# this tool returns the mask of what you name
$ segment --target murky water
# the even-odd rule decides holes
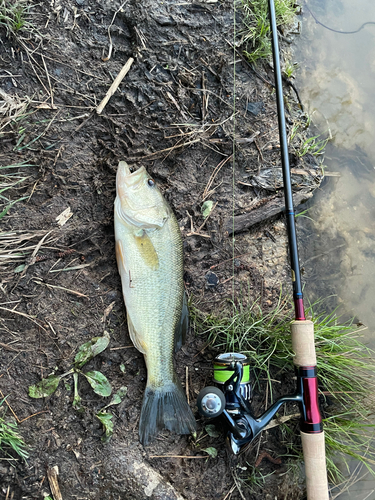
[[[375,348],[375,24],[366,26],[356,34],[342,34],[333,32],[317,23],[304,6],[303,29],[295,56],[300,65],[296,78],[302,99],[316,127],[326,138],[329,133],[333,137],[326,149],[325,164],[327,173],[335,176],[327,177],[311,204],[308,214],[315,222],[303,222],[300,232],[301,260],[306,272],[306,295],[311,298],[333,296],[328,302],[329,308],[338,303],[347,314],[355,317],[368,326],[367,336],[371,346]],[[375,1],[369,0],[308,0],[308,6],[319,21],[327,26],[340,31],[354,31],[367,21],[375,22]],[[367,477],[351,488],[349,493],[340,495],[339,499],[375,499],[375,482]],[[314,237],[304,241],[303,236],[313,228]]]

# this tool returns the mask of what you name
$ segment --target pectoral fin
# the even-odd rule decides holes
[[[174,339],[175,343],[175,352],[177,352],[182,346],[185,343],[187,334],[189,327],[189,313],[187,303],[187,298],[185,292],[183,295],[183,303],[180,321],[176,326],[175,331],[175,335]]]
[[[115,249],[117,264],[120,276],[123,278],[124,275],[125,277],[126,271],[125,262],[125,258],[121,241],[117,240],[115,245]]]
[[[137,331],[136,330],[130,317],[129,313],[127,313],[127,324],[130,337],[134,345],[142,354],[146,354],[147,352],[147,344],[141,333]]]
[[[157,253],[151,240],[147,233],[142,229],[137,232],[134,236],[136,244],[142,258],[147,266],[154,270],[159,269],[159,261]]]

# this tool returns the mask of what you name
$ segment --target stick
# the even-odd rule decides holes
[[[59,467],[56,466],[49,468],[47,470],[47,476],[49,481],[50,487],[54,500],[63,500],[60,490],[58,482],[58,468]]]
[[[97,106],[96,111],[98,115],[100,115],[104,109],[107,104],[109,100],[116,91],[122,81],[130,69],[134,61],[134,59],[130,57],[119,73],[113,82],[106,95],[99,105]]]

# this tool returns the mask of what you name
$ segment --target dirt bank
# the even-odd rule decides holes
[[[233,6],[231,2],[195,2],[46,0],[33,4],[27,17],[29,24],[15,36],[0,25],[0,87],[13,104],[6,114],[23,114],[16,120],[2,121],[1,166],[26,164],[14,170],[27,177],[10,192],[13,199],[23,198],[1,220],[0,235],[4,262],[0,271],[1,317],[1,390],[19,420],[24,420],[19,428],[31,450],[27,463],[3,460],[0,464],[0,498],[39,499],[48,491],[47,468],[58,465],[62,499],[230,499],[300,498],[300,490],[280,477],[286,466],[262,460],[261,473],[277,472],[263,485],[237,483],[262,450],[277,458],[285,449],[277,443],[277,428],[239,460],[227,454],[223,430],[218,425],[219,437],[205,436],[205,423],[197,413],[199,445],[191,437],[163,434],[146,450],[138,442],[138,421],[146,374],[142,355],[130,345],[115,258],[113,228],[116,166],[119,160],[146,167],[165,194],[177,216],[184,239],[186,291],[204,311],[218,311],[234,293],[236,300],[245,302],[257,298],[264,309],[272,307],[278,297],[281,283],[287,281],[284,224],[276,219],[283,206],[275,97],[270,66],[258,67],[259,77],[233,50]],[[107,445],[101,442],[102,427],[93,414],[107,404],[83,378],[80,382],[83,412],[72,409],[72,384],[62,384],[50,398],[35,400],[28,397],[28,387],[53,372],[61,374],[68,371],[79,346],[107,330],[111,336],[109,347],[86,366],[105,374],[115,391],[126,385],[128,394],[120,405],[113,407],[114,435]],[[200,389],[210,381],[210,373],[199,368],[216,353],[203,349],[206,338],[191,333],[176,359],[177,372],[185,385],[187,373],[191,407]],[[292,153],[293,180],[300,202],[320,183],[320,170]],[[100,117],[94,111],[129,56],[136,60]],[[288,97],[288,120],[291,125],[300,112],[292,89]],[[233,277],[231,228],[236,218],[235,273]],[[69,207],[73,215],[60,227],[55,218]],[[210,216],[205,220],[200,210],[204,201],[213,201]],[[209,446],[218,449],[217,458],[201,458]],[[111,43],[113,48],[110,59],[103,62]],[[237,30],[241,27],[241,12],[237,14]],[[259,407],[265,402],[262,394],[256,401]]]

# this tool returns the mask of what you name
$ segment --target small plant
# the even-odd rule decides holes
[[[294,78],[294,73],[298,67],[298,65],[297,63],[293,63],[293,64],[288,61],[287,61],[284,68],[284,73],[285,77],[289,79]]]
[[[310,154],[314,156],[318,156],[324,154],[324,150],[330,138],[321,139],[321,135],[317,135],[306,139],[304,134],[300,133],[301,127],[301,123],[297,122],[292,128],[289,139],[289,144],[294,153],[299,157],[303,157],[307,154]],[[304,124],[301,128],[306,129],[308,124]]]
[[[25,173],[25,169],[34,166],[26,162],[21,162],[21,163],[12,165],[2,166],[0,164],[0,221],[5,216],[14,204],[27,198],[28,197],[20,197],[14,200],[9,197],[7,192],[12,192],[15,190],[19,189],[29,176]]]
[[[269,36],[270,31],[267,0],[242,0],[240,4],[245,14],[244,21],[245,29],[239,34],[242,38],[240,43],[245,47],[244,54],[248,58],[249,62],[253,63],[262,58],[268,58],[271,54],[271,44]],[[291,23],[294,17],[296,10],[293,0],[275,0],[275,6],[277,25],[287,25]]]
[[[94,337],[88,342],[80,346],[74,359],[73,366],[69,371],[63,374],[59,375],[52,374],[42,380],[37,384],[29,387],[29,396],[33,398],[41,398],[51,396],[56,390],[61,380],[70,375],[73,377],[74,391],[72,406],[78,411],[84,411],[79,394],[78,389],[78,380],[80,375],[86,378],[95,393],[103,397],[109,397],[112,393],[112,389],[110,384],[105,375],[98,371],[82,371],[83,366],[107,348],[110,338],[108,332],[104,332],[103,337]],[[111,421],[113,416],[110,412],[106,412],[106,408],[110,406],[119,404],[127,392],[126,387],[122,387],[113,397],[110,403],[99,411],[96,416],[103,425],[105,432],[102,440],[107,441],[113,435],[113,424]]]
[[[10,0],[0,0],[0,27],[3,26],[5,27],[8,35],[11,33],[15,34],[24,28],[27,24],[26,17],[28,9],[27,5],[25,0],[18,0],[14,1]]]
[[[26,461],[29,455],[27,451],[27,447],[23,439],[17,430],[17,423],[11,420],[5,419],[5,415],[6,411],[3,407],[4,399],[0,403],[0,450],[10,457],[9,450],[13,450],[19,457]]]

